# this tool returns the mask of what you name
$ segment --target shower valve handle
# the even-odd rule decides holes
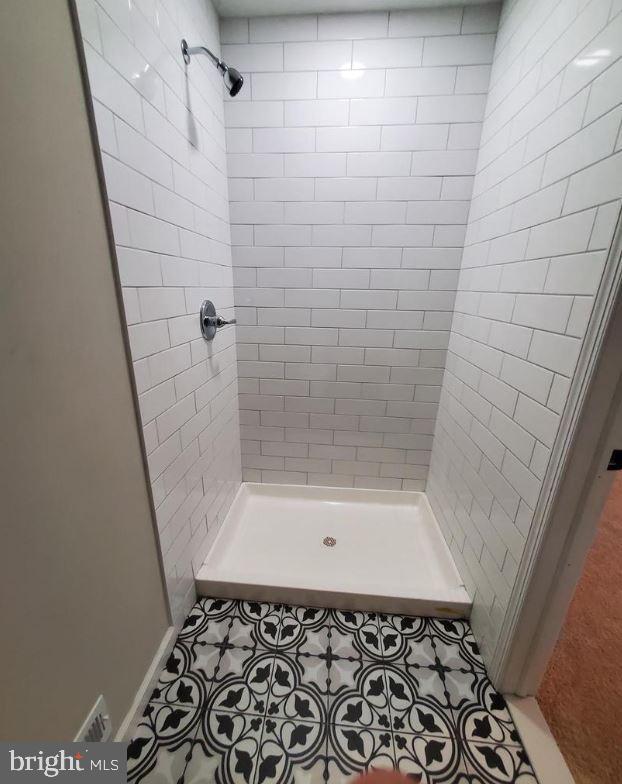
[[[203,323],[207,326],[215,326],[217,329],[222,327],[228,325],[236,324],[236,319],[226,320],[222,316],[219,315],[215,316],[205,316]]]
[[[202,335],[206,341],[212,341],[214,338],[218,329],[227,325],[231,325],[236,324],[236,318],[228,320],[217,314],[213,302],[209,300],[205,300],[202,305],[200,311],[200,326]]]

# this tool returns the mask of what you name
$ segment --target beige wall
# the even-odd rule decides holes
[[[0,737],[14,739],[72,739],[99,692],[106,696],[116,727],[124,716],[169,624],[161,579],[104,216],[71,21],[66,0],[4,0],[0,5],[0,111],[3,118],[0,151],[0,356],[1,360],[0,493],[2,507],[0,691]]]

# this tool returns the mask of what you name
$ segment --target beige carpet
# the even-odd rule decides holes
[[[601,517],[597,537],[587,559],[584,571],[572,601],[565,623],[537,697],[540,707],[563,754],[578,784],[619,784],[622,780],[622,475],[618,475]]]

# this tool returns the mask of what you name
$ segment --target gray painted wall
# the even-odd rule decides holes
[[[99,693],[106,696],[115,726],[124,718],[169,624],[154,533],[104,215],[68,3],[63,0],[7,0],[0,5],[0,86],[2,122],[0,216],[2,259],[0,266],[0,351],[2,371],[2,444],[0,463],[2,510],[1,585],[2,612],[0,739],[73,739]]]

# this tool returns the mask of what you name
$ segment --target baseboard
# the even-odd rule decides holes
[[[149,667],[137,691],[133,701],[115,736],[114,740],[118,742],[128,741],[132,736],[139,722],[151,694],[159,678],[160,673],[173,648],[177,638],[178,630],[175,626],[170,626],[165,633]]]
[[[539,784],[575,784],[575,781],[559,749],[535,698],[531,697],[519,697],[512,695],[505,695],[510,712],[537,777]]]

